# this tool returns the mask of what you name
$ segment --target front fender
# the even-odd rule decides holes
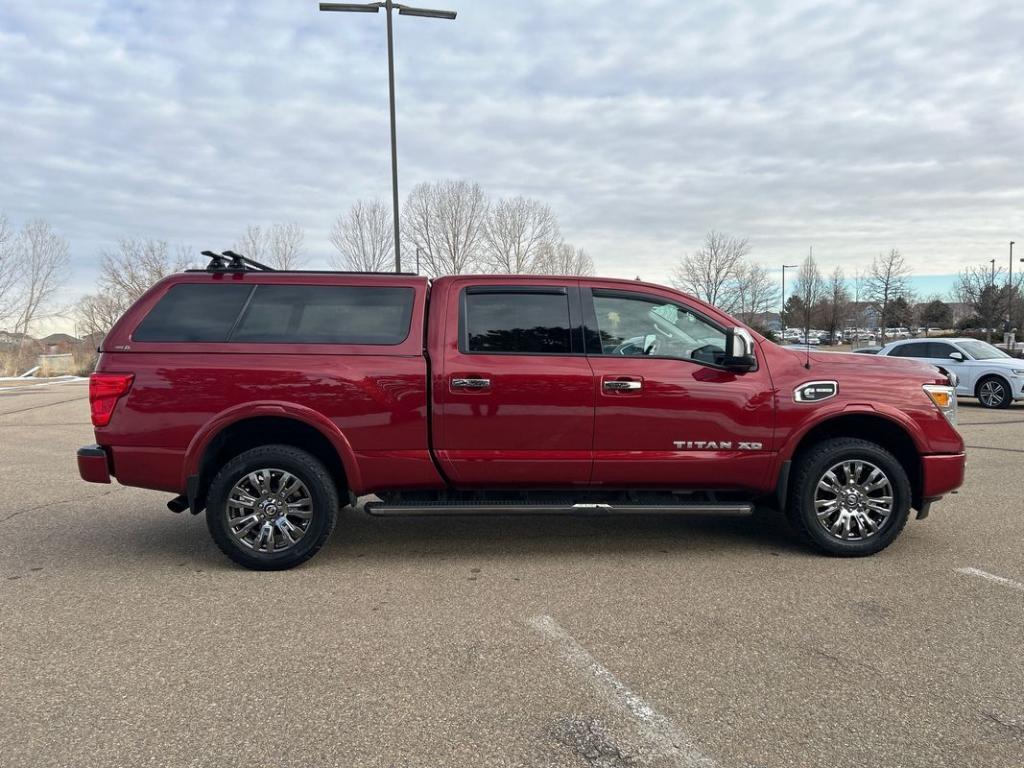
[[[308,407],[289,402],[269,401],[256,401],[235,406],[219,413],[207,421],[194,435],[186,451],[180,487],[185,488],[189,477],[199,474],[202,458],[211,441],[228,426],[249,418],[267,416],[294,419],[318,430],[335,448],[344,468],[349,486],[352,491],[358,493],[363,484],[359,466],[350,443],[335,423],[322,414]]]
[[[912,419],[900,410],[886,404],[874,403],[838,403],[816,409],[801,422],[798,428],[791,432],[780,447],[778,457],[779,463],[791,460],[799,444],[810,431],[832,419],[859,414],[885,418],[903,429],[912,440],[919,454],[926,453],[926,438],[920,426]]]

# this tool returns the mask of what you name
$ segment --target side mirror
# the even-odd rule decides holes
[[[956,351],[949,354],[948,357],[953,360],[958,362],[962,362],[965,360],[965,356],[960,352]]]
[[[726,331],[725,345],[726,349],[723,365],[727,369],[740,372],[754,370],[757,364],[754,354],[754,340],[744,328],[734,327]]]

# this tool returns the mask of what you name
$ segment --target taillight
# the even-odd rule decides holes
[[[107,426],[109,422],[118,399],[129,391],[134,378],[132,374],[94,373],[90,376],[89,385],[89,395],[91,411],[91,417],[93,425],[99,427]]]

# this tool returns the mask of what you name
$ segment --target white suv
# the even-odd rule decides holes
[[[959,378],[957,395],[977,397],[985,408],[1006,408],[1015,400],[1024,399],[1024,360],[1014,358],[989,343],[969,338],[907,340],[890,343],[878,352],[878,356],[907,357],[921,360],[955,373]]]

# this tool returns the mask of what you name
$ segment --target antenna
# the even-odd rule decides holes
[[[811,292],[808,290],[811,286],[811,268],[813,260],[813,246],[810,246],[806,272],[805,277],[805,332],[804,336],[805,348],[805,369],[810,370],[811,366],[810,359],[809,329],[812,306],[814,296],[807,295]]]

